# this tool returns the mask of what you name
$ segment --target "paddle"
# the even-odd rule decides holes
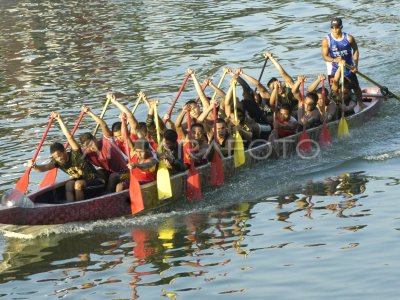
[[[32,167],[31,165],[30,167],[28,167],[24,174],[19,180],[16,185],[15,189],[19,190],[21,193],[25,194],[28,187],[29,181],[29,177]],[[36,151],[33,156],[32,160],[34,163],[44,142],[50,128],[53,121],[53,117],[50,117],[50,119],[44,133]]]
[[[160,159],[158,166],[157,175],[157,185],[158,199],[161,200],[166,199],[172,197],[172,191],[169,172],[167,167],[163,159]],[[155,105],[154,108],[154,121],[156,126],[157,138],[157,142],[159,150],[161,149],[161,145],[160,128],[158,114],[157,109],[157,105]]]
[[[217,87],[220,88],[221,85],[227,73],[226,69],[225,71],[224,69],[223,75],[221,77],[219,82],[218,83]],[[214,100],[217,94],[217,90],[216,92],[215,90],[212,96],[211,100]]]
[[[234,162],[235,168],[239,167],[245,163],[245,159],[244,146],[242,138],[238,130],[236,130],[234,138],[235,138],[234,143]],[[235,80],[232,84],[234,85],[232,90],[233,94],[234,111],[234,115],[235,123],[238,124],[237,126],[239,126],[238,118],[237,117],[237,112],[236,91],[236,84]]]
[[[167,113],[168,117],[169,120],[171,116],[171,114],[176,103],[179,98],[180,94],[181,94],[186,83],[191,75],[192,74],[186,74],[186,76],[173,102],[170,108]],[[165,121],[166,123],[166,120]]]
[[[325,80],[324,77],[321,81],[322,88],[323,108],[324,113],[323,116],[323,120],[322,129],[319,138],[319,144],[324,147],[327,147],[331,142],[330,134],[327,128],[326,122],[326,118],[327,108],[325,102],[325,83],[324,85]]]
[[[213,106],[214,122],[214,143],[215,143],[214,147],[214,151],[211,162],[211,185],[215,187],[215,186],[219,186],[224,184],[224,169],[222,159],[219,153],[218,148],[219,150],[217,139],[217,135],[216,122],[217,116],[216,105],[215,102]]]
[[[55,181],[57,176],[58,170],[58,168],[54,168],[50,170],[49,170],[46,174],[42,180],[39,185],[39,188],[43,188],[50,185],[54,184]],[[85,113],[84,111],[81,111],[81,113],[72,131],[71,132],[71,136],[73,136],[78,128],[79,125]],[[64,148],[67,148],[69,143],[67,141],[64,146]]]
[[[102,119],[103,118],[108,107],[110,103],[111,99],[107,94],[107,99],[105,103],[102,111],[99,117]],[[99,128],[100,124],[98,123],[95,128],[93,132],[93,136],[95,136]]]
[[[344,110],[342,109],[341,119],[340,119],[338,127],[338,135],[341,139],[343,137],[349,136],[349,130],[348,126],[347,121],[344,115]],[[342,106],[344,106],[344,66],[342,65],[340,65],[341,79],[341,98]]]
[[[132,114],[134,114],[138,107],[141,102],[142,98],[143,98],[143,94],[140,94],[136,101],[136,102],[132,110]]]
[[[381,85],[365,75],[359,71],[357,70],[356,74],[360,75],[362,77],[373,84],[380,88],[382,92],[384,95],[388,95],[390,97],[397,98],[395,99],[400,100],[400,97],[396,95],[389,91],[387,87]],[[346,68],[352,70],[353,67],[347,64],[345,64]]]
[[[141,187],[134,173],[134,169],[130,168],[129,193],[130,197],[131,209],[132,214],[134,214],[143,210],[144,209],[144,205],[142,196]],[[129,144],[128,139],[129,138],[127,132],[125,116],[124,115],[121,119],[123,129],[122,131],[126,144],[126,154],[128,158],[129,163],[133,162],[132,161],[130,153],[130,148]]]
[[[303,121],[302,132],[299,137],[299,139],[298,146],[300,151],[304,154],[308,154],[311,152],[312,148],[309,135],[306,130],[307,129]],[[305,115],[305,105],[304,86],[304,80],[302,80],[301,85],[301,92],[302,112],[302,119],[304,119]]]
[[[265,58],[263,67],[260,74],[258,81],[259,82],[261,81],[264,71],[265,70],[268,59],[268,58],[269,57]],[[255,91],[257,91],[257,87],[256,86]]]
[[[191,123],[190,114],[191,113],[187,112],[188,138],[189,136],[188,147],[188,152],[187,154],[190,158],[190,167],[188,171],[187,182],[187,192],[186,190],[188,200],[192,203],[193,199],[200,201],[202,198],[201,183],[200,178],[198,172],[195,167],[193,159],[190,157],[191,151]]]

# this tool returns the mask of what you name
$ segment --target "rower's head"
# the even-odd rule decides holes
[[[305,110],[306,112],[310,112],[314,110],[318,101],[318,97],[316,93],[312,92],[309,93],[308,92],[305,98]]]
[[[169,129],[167,129],[163,134],[163,141],[164,147],[170,150],[172,150],[177,144],[177,140],[178,136],[175,130]]]
[[[117,141],[123,142],[124,140],[122,135],[121,130],[122,123],[118,121],[112,124],[112,130],[114,139]]]
[[[329,104],[329,100],[328,96],[329,94],[328,89],[324,87],[324,98],[323,95],[323,91],[322,87],[321,87],[317,89],[316,93],[318,97],[318,101],[317,103],[319,107],[322,107],[324,103],[324,99],[325,101],[325,105],[327,105]]]
[[[146,123],[144,122],[138,122],[137,130],[141,132],[143,135],[147,137],[149,132],[148,132]]]
[[[195,118],[198,118],[200,116],[201,112],[200,108],[198,104],[195,100],[190,100],[185,103],[185,104],[190,110],[190,115]]]
[[[336,35],[341,35],[342,30],[343,26],[342,23],[342,19],[337,17],[336,17],[331,20],[330,25],[331,31],[333,35],[338,36]]]
[[[218,137],[223,138],[226,136],[227,132],[227,125],[224,119],[220,118],[217,118],[216,123],[216,130]]]
[[[150,146],[149,142],[145,139],[144,138],[140,138],[135,141],[134,146],[135,154],[138,156],[139,160],[146,159],[150,157],[151,157],[151,153]]]
[[[67,162],[68,158],[67,152],[62,144],[58,142],[54,142],[50,147],[50,153],[53,159],[58,163],[63,164]]]
[[[191,138],[197,141],[201,141],[205,136],[205,131],[203,125],[199,123],[195,123],[191,125]]]
[[[82,150],[86,151],[90,151],[94,152],[98,151],[97,140],[94,135],[88,132],[80,135],[79,139],[81,144]]]
[[[291,108],[288,104],[284,103],[280,108],[279,112],[281,117],[282,121],[289,121],[291,116]]]

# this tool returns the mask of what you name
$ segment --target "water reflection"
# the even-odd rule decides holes
[[[56,283],[52,295],[61,297],[84,290],[97,291],[101,286],[108,285],[120,298],[128,295],[116,291],[125,290],[129,286],[129,297],[136,299],[142,297],[148,299],[150,288],[157,287],[158,295],[174,298],[189,292],[201,289],[203,284],[219,280],[226,280],[233,271],[238,268],[236,258],[248,258],[260,251],[269,251],[289,248],[295,241],[292,237],[276,238],[274,231],[299,231],[298,226],[303,225],[306,231],[314,227],[320,227],[321,219],[328,218],[333,214],[340,218],[361,217],[370,214],[370,210],[362,200],[370,196],[366,193],[368,183],[378,179],[369,177],[362,172],[355,172],[327,178],[321,181],[309,181],[289,193],[267,198],[256,202],[244,202],[215,209],[209,212],[196,212],[180,214],[170,218],[160,219],[156,224],[143,226],[135,225],[126,233],[123,228],[119,234],[99,231],[91,234],[61,234],[24,240],[5,237],[6,246],[1,264],[0,282],[4,284],[11,281],[32,279],[40,273],[39,279],[35,279],[36,284],[52,282]],[[335,227],[338,231],[356,232],[365,228],[368,224],[346,224]],[[219,294],[240,294],[246,292],[245,288],[230,289],[221,286],[217,288]],[[327,244],[317,239],[296,241],[307,247],[321,247]],[[255,268],[254,262],[239,266],[242,272],[248,272]],[[358,246],[359,242],[351,241],[340,249],[350,249]],[[288,223],[283,227],[273,227],[283,223]],[[356,211],[360,206],[364,206],[362,211]],[[268,219],[268,225],[261,220]]]

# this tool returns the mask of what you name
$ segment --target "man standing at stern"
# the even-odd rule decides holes
[[[338,67],[338,63],[343,59],[348,65],[353,66],[351,70],[345,68],[345,81],[348,88],[353,90],[356,96],[358,104],[361,110],[367,106],[362,101],[362,93],[356,74],[358,68],[359,54],[358,47],[354,37],[348,33],[342,32],[343,25],[342,24],[342,19],[338,18],[331,19],[331,33],[322,39],[322,56],[327,65],[328,75],[329,79],[333,77]]]

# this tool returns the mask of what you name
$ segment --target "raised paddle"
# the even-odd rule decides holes
[[[170,108],[167,113],[168,117],[168,119],[170,119],[173,109],[176,103],[179,98],[179,97],[182,92],[184,87],[185,87],[186,83],[191,75],[192,74],[186,74],[186,76],[173,102]]]
[[[157,185],[158,199],[161,200],[165,199],[173,197],[172,196],[172,191],[169,172],[167,167],[163,159],[160,159],[159,161],[157,173]],[[161,141],[160,130],[159,119],[157,109],[157,105],[155,105],[154,108],[154,121],[156,126],[157,138],[157,142],[159,150],[161,149]]]
[[[101,120],[103,118],[108,107],[111,101],[111,97],[108,95],[107,94],[107,99],[105,103],[102,111],[99,117],[100,117]],[[93,132],[93,136],[95,136],[99,128],[100,124],[98,123],[95,128]]]
[[[312,149],[312,144],[311,146],[310,138],[303,120],[304,120],[305,114],[305,104],[304,85],[304,80],[302,80],[301,85],[301,92],[302,112],[302,121],[303,125],[302,132],[299,137],[298,147],[300,152],[304,154],[310,154]]]
[[[260,74],[258,81],[259,82],[261,81],[264,71],[265,70],[268,59],[268,58],[269,57],[265,58],[263,67]],[[255,91],[257,91],[257,87],[256,86]]]
[[[221,77],[219,82],[218,83],[217,87],[220,88],[220,86],[221,86],[224,79],[227,73],[227,72],[225,69]],[[214,100],[217,94],[217,90],[216,92],[215,90],[212,96],[211,100]]]
[[[132,168],[130,168],[129,193],[131,206],[131,210],[132,214],[136,214],[144,209],[144,205],[142,195],[141,188],[140,184],[137,179]],[[128,158],[129,163],[133,162],[132,161],[130,153],[130,148],[129,144],[128,139],[129,138],[127,132],[125,116],[124,115],[121,119],[123,129],[122,132],[125,140],[126,146],[126,154]]]
[[[234,138],[235,138],[234,143],[234,162],[235,168],[237,168],[245,163],[245,157],[243,140],[238,130],[236,130]],[[232,84],[234,85],[232,90],[233,94],[232,93],[234,108],[234,116],[235,122],[238,126],[239,125],[239,121],[237,117],[237,110],[236,89],[236,84],[235,80]]]
[[[39,188],[43,188],[50,185],[54,184],[55,181],[57,176],[58,170],[58,168],[54,168],[50,170],[46,173],[46,174],[42,180],[39,185]],[[79,125],[85,113],[84,111],[81,111],[80,115],[72,131],[71,132],[71,136],[73,136],[78,128]],[[67,148],[69,143],[67,141],[64,146],[64,148]]]
[[[341,118],[339,122],[338,129],[338,137],[342,138],[345,137],[349,136],[349,130],[348,126],[347,121],[344,115],[344,111],[342,107],[342,109]],[[340,65],[341,79],[341,101],[343,107],[344,105],[344,66],[342,65]]]
[[[29,178],[32,167],[33,166],[29,166],[22,177],[19,180],[16,185],[15,189],[19,190],[21,193],[25,194],[28,187],[29,182]],[[50,128],[53,121],[53,117],[50,117],[50,119],[44,133],[36,151],[33,156],[32,160],[34,163],[44,142]]]
[[[373,84],[380,88],[382,93],[390,97],[395,98],[398,100],[400,100],[400,97],[397,95],[396,95],[389,91],[387,87],[381,85],[375,81],[370,78],[359,71],[357,70],[356,74],[360,75],[362,77]],[[352,70],[353,67],[347,64],[345,64],[346,68]]]
[[[321,95],[322,93],[323,105],[323,122],[321,132],[319,138],[319,143],[322,147],[326,147],[330,145],[331,141],[330,134],[327,128],[326,121],[327,108],[325,102],[325,83],[324,85],[325,80],[324,77],[321,81],[322,88]]]
[[[134,114],[138,107],[141,102],[142,98],[143,98],[143,94],[140,94],[136,101],[136,102],[132,110],[132,114]]]
[[[189,156],[190,162],[190,167],[188,171],[187,180],[187,192],[186,190],[188,201],[192,202],[194,198],[195,200],[200,201],[202,198],[201,183],[199,174],[194,165],[194,161],[193,160],[190,156],[191,152],[191,123],[190,114],[191,113],[187,112],[188,135],[189,141],[187,142],[188,148],[188,153],[185,154]]]
[[[216,105],[214,102],[213,108],[214,122],[213,127],[214,125],[214,145],[213,154],[211,162],[211,185],[214,186],[219,186],[224,184],[224,171],[223,162],[218,150],[219,150],[219,144],[218,146],[217,135],[216,122],[217,116]]]

